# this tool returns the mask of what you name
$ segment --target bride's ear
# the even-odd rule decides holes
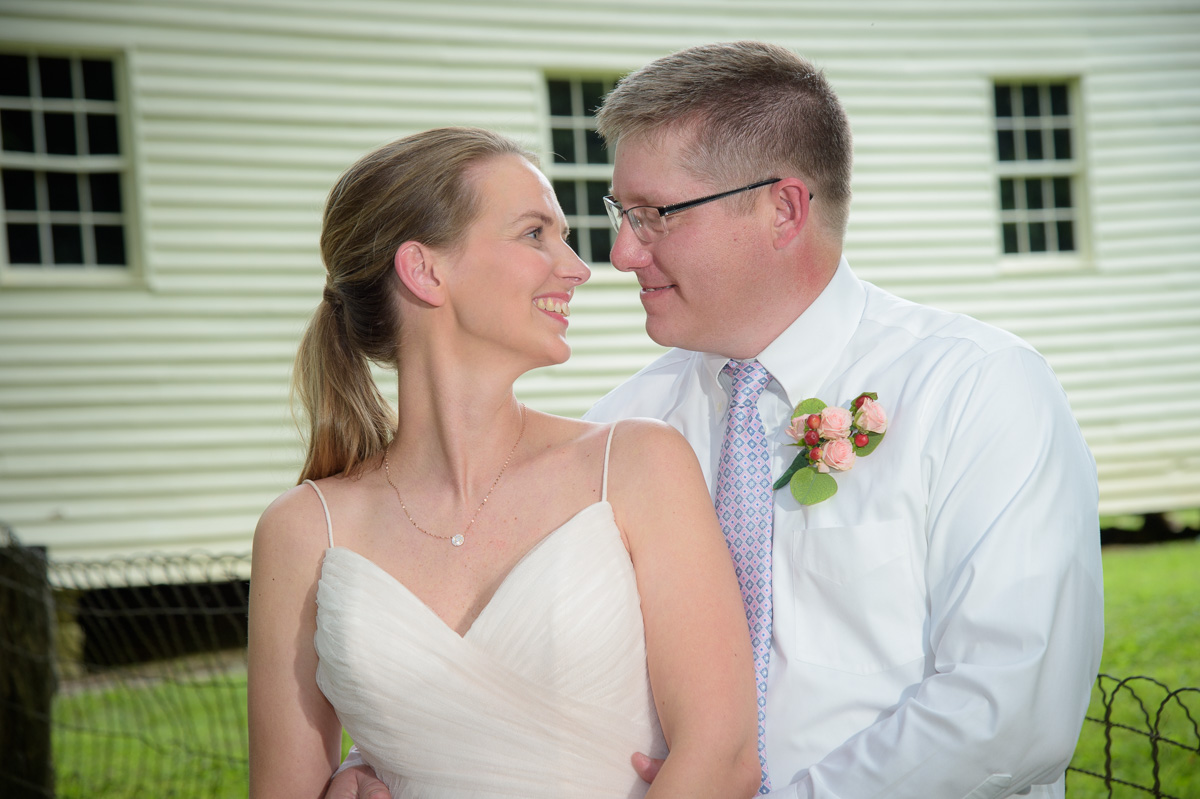
[[[424,245],[413,241],[407,241],[399,247],[394,258],[394,269],[401,282],[415,298],[433,307],[440,307],[445,301],[445,285],[441,273],[441,265],[436,253]]]

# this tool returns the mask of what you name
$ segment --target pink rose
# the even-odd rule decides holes
[[[817,470],[825,474],[831,470],[840,471],[846,471],[852,468],[857,457],[852,444],[847,439],[831,440],[823,446],[820,460],[817,464]]]
[[[867,432],[882,434],[887,430],[887,417],[882,407],[876,402],[868,398],[864,398],[855,415],[854,423],[859,428]]]
[[[828,406],[820,412],[821,421],[817,431],[822,439],[833,440],[843,440],[848,438],[853,419],[851,413],[846,409],[834,406]]]
[[[802,442],[807,431],[806,423],[807,415],[801,415],[792,419],[790,424],[786,432],[792,439],[798,442]]]

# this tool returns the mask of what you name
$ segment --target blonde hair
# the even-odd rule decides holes
[[[710,182],[719,190],[773,177],[800,176],[814,194],[829,230],[842,238],[847,223],[851,190],[852,140],[848,119],[826,76],[809,61],[780,46],[754,41],[700,45],[660,58],[623,78],[605,100],[597,114],[598,132],[611,148],[623,138],[653,137],[681,131],[692,137],[684,152],[684,165],[694,176]]]
[[[307,425],[307,454],[298,482],[340,474],[355,474],[389,445],[397,420],[371,374],[370,363],[395,368],[401,327],[396,299],[399,283],[393,268],[394,255],[402,243],[415,240],[431,247],[454,249],[480,211],[469,174],[471,166],[500,155],[518,155],[537,165],[537,158],[511,139],[483,129],[454,127],[431,130],[394,141],[364,156],[341,176],[327,198],[319,246],[327,274],[323,297],[304,334],[295,361],[292,379],[293,406],[300,402]]]

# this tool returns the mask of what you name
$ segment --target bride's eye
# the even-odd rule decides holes
[[[526,235],[536,240],[541,241],[544,235],[544,228],[539,226],[539,227],[534,228],[527,232]]]

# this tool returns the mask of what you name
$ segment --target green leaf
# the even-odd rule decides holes
[[[860,397],[867,397],[873,401],[878,401],[878,397],[877,393],[873,392],[863,392],[855,398],[856,400]]]
[[[800,469],[805,467],[809,462],[806,449],[797,456],[781,477],[773,486],[772,490],[779,490],[789,483],[792,476]]]
[[[816,398],[809,398],[798,404],[791,418],[795,418],[802,415],[819,414],[823,409],[827,407],[826,403]]]
[[[831,497],[837,492],[837,484],[832,475],[818,472],[815,468],[808,468],[797,471],[792,477],[790,483],[790,489],[793,496],[800,504],[805,505],[815,504]]]
[[[860,448],[856,446],[854,451],[858,457],[863,457],[872,453],[881,441],[885,434],[871,432],[867,433],[869,440],[866,446]]]

